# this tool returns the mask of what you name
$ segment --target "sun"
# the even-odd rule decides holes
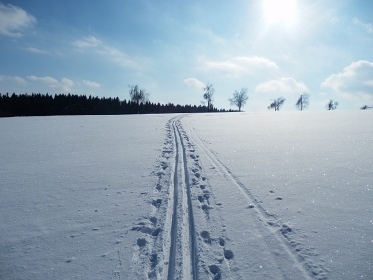
[[[297,16],[297,0],[263,0],[263,10],[265,19],[268,24],[282,23],[287,24],[292,24]]]

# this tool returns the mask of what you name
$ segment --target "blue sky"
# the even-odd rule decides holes
[[[0,1],[0,93],[66,93],[113,97],[128,99],[129,85],[137,84],[150,93],[150,101],[154,102],[182,104],[201,104],[204,84],[212,83],[215,89],[214,105],[219,108],[232,108],[228,100],[236,89],[248,88],[249,100],[243,109],[247,111],[266,110],[270,100],[281,96],[286,98],[283,110],[295,110],[295,103],[301,93],[310,94],[310,110],[323,110],[327,100],[333,99],[339,102],[339,109],[357,109],[366,104],[373,105],[373,0],[234,0],[230,1],[208,0],[173,1],[169,0],[81,0],[77,1],[67,0],[19,0],[15,1]]]

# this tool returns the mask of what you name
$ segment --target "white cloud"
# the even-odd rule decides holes
[[[32,53],[41,54],[48,54],[48,51],[42,50],[37,48],[31,47],[27,47],[29,48],[25,48],[25,50]]]
[[[115,63],[125,67],[138,68],[137,64],[132,60],[128,58],[124,53],[117,49],[109,46],[105,44],[100,40],[93,36],[88,36],[90,37],[85,37],[79,40],[74,41],[73,44],[78,50],[83,51],[90,51],[96,54],[101,55],[110,59]]]
[[[20,84],[24,84],[27,82],[24,79],[18,76],[10,76],[0,75],[0,82],[8,82],[6,81],[15,82]]]
[[[258,67],[262,67],[270,69],[279,69],[278,65],[274,62],[264,57],[252,56],[254,57],[237,57],[233,60],[237,61],[237,63],[240,63],[249,67],[251,66]]]
[[[100,88],[101,86],[99,83],[87,80],[83,80],[83,84],[89,87],[94,88]]]
[[[352,99],[362,99],[365,101],[373,102],[373,62],[363,60],[359,60],[350,64],[350,65],[346,67],[339,73],[333,74],[326,79],[321,85],[321,87],[326,89],[328,88],[332,90],[341,97]]]
[[[69,93],[71,92],[74,85],[76,84],[72,80],[65,78],[60,79],[62,80],[58,80],[52,77],[48,76],[40,77],[32,75],[31,76],[27,76],[27,77],[30,81],[39,82],[40,82],[47,85],[48,86],[53,89],[60,90],[65,93]]]
[[[33,16],[29,14],[21,8],[14,6],[10,4],[6,5],[0,3],[0,35],[14,37],[22,37],[22,30],[26,29],[30,27],[35,24],[36,20]]]
[[[103,43],[99,40],[93,36],[88,36],[90,37],[84,37],[83,39],[74,41],[73,44],[75,46],[80,49],[84,49],[93,48],[99,47],[103,45]]]
[[[273,71],[279,69],[278,65],[274,62],[264,57],[254,56],[250,57],[242,56],[233,57],[228,59],[219,61],[215,60],[207,60],[201,57],[199,61],[200,65],[200,68],[204,70],[210,71],[212,70],[225,72],[231,75],[236,76],[240,76],[249,72],[254,72],[260,70],[267,70]]]
[[[49,76],[39,77],[32,75],[31,76],[27,76],[28,79],[32,81],[40,81],[47,84],[51,85],[59,83],[57,82],[59,81]]]
[[[197,89],[203,89],[205,86],[205,84],[199,80],[195,78],[186,78],[188,79],[184,79],[183,82],[190,87],[193,87]]]
[[[309,91],[308,87],[302,82],[298,81],[291,77],[284,77],[268,81],[260,84],[256,87],[255,92],[260,93],[271,94],[275,94],[284,96],[296,94],[301,94]]]
[[[373,34],[373,24],[369,23],[365,23],[358,19],[359,18],[354,18],[353,21],[354,24],[361,27],[367,32],[370,34]]]
[[[59,83],[59,87],[63,88],[70,89],[75,85],[74,81],[71,80],[66,78],[62,78],[60,82]]]

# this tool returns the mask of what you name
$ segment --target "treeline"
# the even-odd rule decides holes
[[[151,114],[174,113],[193,113],[208,112],[207,106],[185,105],[175,105],[171,103],[165,104],[146,102],[142,103],[124,100],[120,101],[118,97],[114,98],[110,98],[101,97],[101,98],[83,95],[61,94],[50,95],[48,94],[22,94],[18,95],[14,93],[12,95],[0,93],[0,117],[21,116],[37,116],[60,115],[105,115],[128,114]],[[225,112],[225,109],[219,110],[213,107],[213,112]]]

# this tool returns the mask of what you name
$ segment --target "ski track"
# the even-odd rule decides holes
[[[188,124],[186,133],[181,124],[182,114],[170,119],[166,125],[166,136],[159,161],[153,174],[157,179],[154,189],[147,196],[151,209],[148,216],[140,218],[132,227],[132,231],[138,231],[138,237],[133,247],[132,272],[139,279],[194,279],[209,279],[213,280],[226,279],[243,279],[239,272],[239,268],[234,259],[234,254],[230,246],[230,239],[224,227],[220,211],[225,211],[212,206],[217,204],[208,179],[203,170],[197,150],[203,153],[218,172],[222,179],[239,189],[245,196],[252,214],[256,216],[255,223],[262,236],[258,242],[262,242],[271,254],[274,261],[278,266],[283,279],[288,279],[290,271],[301,279],[327,279],[326,274],[327,270],[321,265],[313,262],[309,256],[314,252],[307,252],[294,238],[294,230],[286,224],[282,224],[277,216],[266,211],[263,205],[257,201],[251,191],[234,176],[229,169],[218,160]]]
[[[288,278],[289,269],[294,265],[298,268],[302,279],[311,279],[326,280],[328,270],[322,264],[314,263],[308,256],[317,255],[313,250],[303,248],[300,243],[294,239],[294,230],[286,224],[280,222],[280,218],[275,215],[268,212],[261,203],[255,197],[250,189],[246,186],[222,163],[218,159],[211,150],[209,150],[190,125],[188,125],[188,133],[191,139],[198,149],[204,153],[218,172],[221,177],[230,182],[241,191],[248,201],[248,207],[253,209],[253,213],[257,216],[259,230],[263,232],[263,239],[272,255],[275,262],[284,267],[280,270],[285,280]],[[287,269],[282,258],[286,257],[290,260],[289,268]],[[275,238],[277,244],[273,244],[272,239]],[[284,252],[279,255],[278,252]]]
[[[211,206],[214,200],[208,181],[202,170],[198,156],[195,151],[180,123],[181,116],[177,116],[169,120],[166,126],[166,137],[157,169],[153,173],[157,178],[157,182],[153,191],[148,199],[151,209],[148,216],[140,218],[132,227],[132,231],[137,231],[139,236],[133,247],[132,272],[139,279],[207,279],[216,280],[224,278],[238,279],[231,270],[234,253],[228,249],[229,244],[222,236],[223,228],[220,217],[216,216],[217,212]]]

